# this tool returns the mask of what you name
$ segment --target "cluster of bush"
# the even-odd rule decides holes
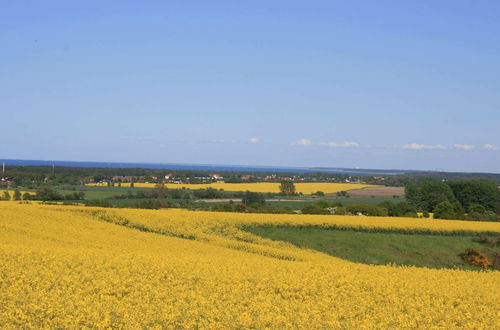
[[[247,192],[240,193],[241,197],[241,203],[236,203],[233,201],[226,203],[216,205],[211,208],[215,211],[230,212],[236,212],[259,213],[270,213],[274,214],[287,213],[291,213],[293,212],[291,208],[282,206],[276,206],[270,205],[265,201],[266,194],[259,193],[255,192],[245,191]]]
[[[390,201],[385,201],[376,206],[375,205],[359,204],[353,204],[345,206],[340,202],[329,203],[325,201],[321,201],[308,205],[301,209],[301,213],[306,214],[326,214],[349,215],[381,216],[412,217],[417,217],[417,211],[414,206],[406,202],[394,203]]]
[[[464,262],[473,266],[483,268],[489,268],[491,267],[496,269],[500,269],[500,256],[496,255],[494,259],[489,258],[486,254],[474,248],[468,248],[464,252],[460,254],[461,257]]]
[[[188,201],[180,199],[181,200],[175,201],[157,198],[159,199],[146,199],[142,200],[129,204],[120,204],[116,203],[109,199],[94,200],[90,200],[85,203],[86,206],[105,207],[130,208],[150,209],[171,208],[181,208],[192,209],[194,208],[192,203]]]
[[[460,181],[443,182],[441,181],[430,181],[412,185],[406,186],[406,198],[408,202],[414,206],[421,212],[433,212],[435,218],[446,219],[457,219],[483,221],[500,221],[500,192],[496,183],[485,180],[464,180]]]
[[[209,188],[192,190],[184,188],[180,189],[167,189],[163,184],[158,184],[154,189],[144,189],[130,190],[125,194],[113,196],[112,199],[182,199],[189,199],[195,200],[202,199],[228,199],[232,198],[237,199],[244,198],[246,193],[244,192],[233,192]],[[273,194],[260,194],[263,198],[273,196]]]

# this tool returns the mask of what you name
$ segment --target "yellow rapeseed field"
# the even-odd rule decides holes
[[[203,184],[165,184],[164,187],[171,189],[180,189],[184,188],[189,189],[207,189],[205,188],[222,189],[228,191],[247,191],[263,193],[280,193],[280,183],[269,182],[249,183],[233,183],[215,182],[217,183]],[[328,183],[320,182],[318,183],[295,183],[296,190],[298,193],[311,194],[320,191],[327,193],[335,193],[341,191],[345,191],[370,187],[375,187],[374,185],[339,183]],[[153,183],[135,183],[134,186],[138,188],[153,188],[157,185]],[[107,184],[87,184],[91,186],[104,186]],[[131,183],[122,183],[122,187],[129,187]]]
[[[240,230],[241,226],[262,225],[283,225],[360,226],[374,228],[424,229],[446,231],[460,230],[500,232],[500,223],[418,219],[330,216],[243,214],[177,210],[106,209],[77,206],[62,206],[1,202],[0,207],[0,328],[201,328],[341,328],[352,329],[375,328],[469,328],[500,329],[500,273],[444,269],[440,270],[414,267],[374,266],[353,263],[317,252],[298,248],[288,243],[271,241]]]

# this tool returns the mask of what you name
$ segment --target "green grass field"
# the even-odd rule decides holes
[[[256,235],[274,240],[286,241],[302,248],[312,249],[351,261],[359,263],[374,264],[387,264],[392,263],[400,265],[408,265],[435,268],[446,268],[479,269],[463,264],[459,254],[468,248],[476,248],[491,257],[500,252],[500,248],[494,248],[477,241],[477,236],[451,236],[391,233],[382,233],[330,230],[312,227],[308,228],[280,227],[247,227],[246,230]]]
[[[64,187],[56,187],[57,190],[64,195],[72,193],[76,191],[85,191],[85,200],[98,200],[102,199],[111,198],[118,195],[122,195],[127,193],[128,191],[132,191],[147,190],[147,189],[123,187],[102,187],[86,186],[80,185],[75,187],[76,190],[65,190]]]

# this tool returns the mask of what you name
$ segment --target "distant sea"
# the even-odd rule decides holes
[[[221,171],[222,172],[226,171],[239,172],[255,172],[306,173],[317,172],[352,175],[392,175],[408,173],[417,171],[401,170],[388,170],[366,169],[338,168],[314,167],[283,167],[261,166],[229,165],[205,164],[183,164],[161,163],[131,163],[107,162],[62,161],[38,160],[1,159],[0,159],[0,162],[5,162],[6,166],[49,166],[72,167],[107,168],[139,168],[154,169],[177,170]]]

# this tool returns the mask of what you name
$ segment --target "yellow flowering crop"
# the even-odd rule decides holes
[[[500,273],[357,264],[314,251],[297,248],[290,244],[262,238],[241,230],[240,226],[263,225],[309,225],[438,230],[443,231],[463,230],[500,232],[500,223],[418,219],[329,216],[245,214],[192,211],[172,209],[165,210],[112,209],[1,202],[0,207],[0,328],[233,328],[347,328],[352,329],[375,328],[475,328],[494,329],[500,327]]]
[[[280,193],[280,183],[270,182],[248,183],[233,183],[215,182],[217,183],[203,184],[165,184],[165,187],[171,189],[180,189],[184,188],[189,189],[207,189],[205,188],[222,189],[228,191],[247,191],[265,193]],[[321,190],[325,193],[333,193],[341,191],[345,191],[370,187],[376,187],[373,185],[340,183],[327,183],[322,182],[318,183],[295,183],[296,190],[298,193],[311,194]],[[134,186],[140,188],[153,188],[157,185],[153,183],[135,183]],[[129,187],[131,183],[122,183],[122,187]],[[87,184],[91,186],[103,186],[106,184]]]

